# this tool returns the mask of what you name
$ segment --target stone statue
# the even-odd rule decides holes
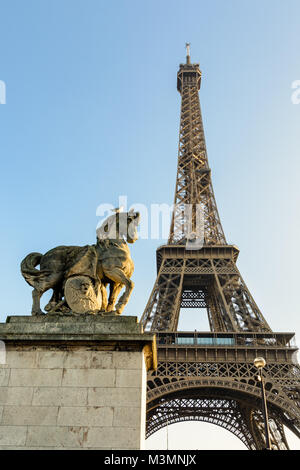
[[[108,217],[97,231],[97,244],[82,247],[74,246],[60,246],[52,249],[43,255],[35,252],[27,255],[21,263],[21,272],[28,284],[34,288],[32,294],[33,298],[32,315],[44,314],[40,307],[40,298],[48,289],[53,289],[53,294],[49,302],[45,307],[47,313],[88,313],[115,312],[120,315],[127,304],[134,286],[130,278],[134,270],[134,266],[127,243],[133,243],[138,239],[137,228],[140,221],[140,214],[132,210],[128,212],[122,212],[116,209],[114,214]],[[125,290],[115,306],[118,295],[125,285]],[[109,297],[108,299],[106,288],[109,284]],[[40,269],[35,268],[39,265]]]

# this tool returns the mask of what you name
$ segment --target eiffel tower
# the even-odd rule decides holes
[[[177,76],[177,88],[181,96],[181,111],[177,173],[174,206],[168,243],[157,249],[157,277],[141,320],[145,331],[156,332],[158,348],[158,369],[148,374],[146,437],[167,425],[190,420],[208,422],[222,427],[236,435],[250,451],[267,448],[264,426],[260,385],[254,359],[260,355],[266,359],[266,366],[263,370],[268,413],[271,446],[273,450],[289,450],[288,444],[284,430],[285,426],[300,438],[300,368],[296,358],[298,349],[295,344],[294,333],[275,333],[271,329],[254,300],[236,265],[239,251],[236,246],[227,244],[215,201],[207,155],[199,97],[201,74],[199,64],[191,64],[189,43],[187,46],[186,64],[180,64]],[[197,316],[207,311],[210,332],[181,332],[177,329],[181,308],[192,308]],[[198,245],[201,233],[202,244]]]

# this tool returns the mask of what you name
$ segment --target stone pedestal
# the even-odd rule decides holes
[[[143,333],[136,317],[122,316],[112,316],[102,317],[95,315],[65,316],[48,314],[44,316],[18,316],[8,317],[6,323],[0,325],[0,338],[5,344],[6,359],[5,364],[0,364],[0,449],[143,449],[145,437],[146,375],[147,369],[156,367],[156,348],[154,335]]]

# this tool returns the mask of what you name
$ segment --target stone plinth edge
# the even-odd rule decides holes
[[[36,316],[26,316],[16,315],[7,317],[6,323],[0,323],[0,338],[5,344],[24,345],[41,345],[55,347],[61,349],[70,348],[75,346],[84,344],[89,345],[105,350],[128,350],[143,351],[147,370],[157,368],[157,356],[156,339],[154,333],[144,333],[143,329],[136,316],[100,315],[61,315],[47,314]]]

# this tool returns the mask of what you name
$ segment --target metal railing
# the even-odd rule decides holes
[[[284,348],[288,348],[297,349],[295,342],[295,338],[294,333],[257,333],[241,332],[237,333],[203,332],[176,332],[172,333],[168,332],[162,332],[156,333],[157,342],[158,346],[182,346],[186,347],[190,346],[199,347],[203,346],[207,347],[211,346],[226,347],[249,347]]]

